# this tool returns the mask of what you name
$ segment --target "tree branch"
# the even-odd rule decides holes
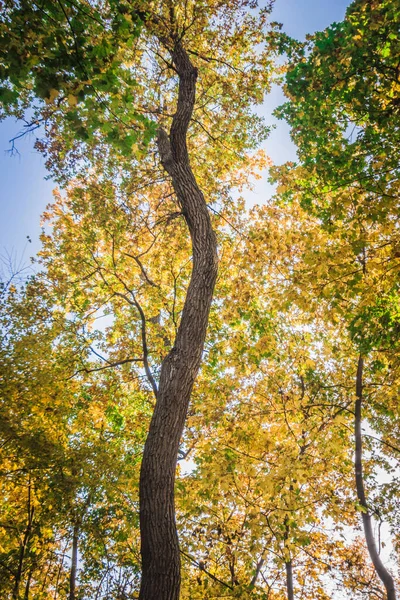
[[[208,576],[213,580],[231,590],[233,590],[233,587],[229,584],[221,580],[211,573],[205,569],[204,564],[195,560],[195,559],[186,553],[181,549],[180,548],[180,553],[186,558],[193,564],[196,566]]]
[[[71,376],[67,378],[67,381],[71,379],[81,372],[89,373],[101,371],[106,369],[115,367],[120,366],[124,364],[135,362],[144,362],[143,358],[129,358],[118,361],[114,362],[105,361],[109,364],[104,365],[100,367],[91,368],[89,369],[85,367],[77,370]],[[102,359],[105,360],[107,359]]]

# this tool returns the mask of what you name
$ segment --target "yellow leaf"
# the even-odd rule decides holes
[[[69,94],[67,99],[68,101],[69,106],[76,106],[78,103],[78,97],[72,94]]]
[[[46,104],[50,104],[54,102],[54,101],[58,96],[60,92],[56,89],[50,89],[48,98],[45,99]]]

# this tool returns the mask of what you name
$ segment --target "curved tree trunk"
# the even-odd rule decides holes
[[[363,478],[362,457],[362,433],[361,429],[362,413],[363,387],[363,357],[360,355],[358,363],[356,384],[355,425],[355,475],[358,501],[363,510],[362,515],[363,528],[369,554],[377,574],[384,585],[386,590],[387,600],[396,600],[395,588],[393,578],[384,565],[379,555],[373,533],[372,519],[367,502],[366,497]]]
[[[194,105],[197,72],[179,40],[171,51],[172,60],[179,77],[179,90],[177,107],[169,135],[162,129],[158,135],[158,146],[162,164],[170,176],[179,203],[188,226],[192,242],[193,261],[192,274],[174,346],[162,364],[156,403],[144,450],[140,476],[140,515],[142,574],[139,600],[178,600],[180,592],[180,552],[175,520],[174,487],[178,447],[183,430],[193,385],[200,366],[212,297],[218,269],[216,242],[204,196],[198,186],[190,166],[186,140],[186,136]]]

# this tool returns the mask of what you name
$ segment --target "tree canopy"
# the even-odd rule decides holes
[[[272,19],[270,5],[259,8],[254,0],[108,2],[5,0],[0,5],[0,96],[4,114],[24,119],[59,186],[43,217],[42,249],[35,263],[35,273],[19,283],[13,276],[1,283],[0,352],[0,442],[2,499],[0,517],[0,589],[7,599],[188,600],[222,598],[277,600],[335,600],[342,597],[395,600],[399,581],[400,355],[399,252],[399,10],[395,1],[353,0],[343,20],[301,42],[290,39]],[[299,159],[269,169],[276,188],[272,197],[258,206],[247,207],[244,194],[269,163],[261,147],[269,128],[255,110],[274,80],[281,80],[287,99],[276,115],[289,123]]]

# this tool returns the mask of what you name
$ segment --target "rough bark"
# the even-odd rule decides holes
[[[177,41],[171,51],[172,61],[179,77],[179,87],[177,107],[169,134],[161,129],[158,135],[158,146],[162,164],[171,178],[175,193],[189,230],[192,243],[192,273],[174,346],[162,364],[154,411],[145,445],[140,476],[140,517],[142,572],[139,600],[178,600],[180,592],[180,552],[175,520],[174,487],[178,448],[184,426],[193,385],[200,366],[212,297],[217,274],[217,257],[216,242],[204,196],[198,186],[190,165],[186,140],[186,136],[194,105],[197,73],[181,43]]]
[[[78,553],[79,529],[78,524],[75,524],[73,530],[72,550],[71,563],[69,582],[69,593],[68,600],[75,600],[76,596],[76,577],[77,573]]]
[[[355,426],[355,476],[358,502],[362,508],[362,519],[365,538],[369,554],[377,574],[381,580],[386,590],[387,600],[396,600],[396,593],[393,579],[380,558],[377,548],[373,532],[373,528],[372,517],[367,502],[363,478],[362,453],[362,432],[361,428],[362,414],[363,388],[363,359],[360,354],[358,364],[356,382]]]

